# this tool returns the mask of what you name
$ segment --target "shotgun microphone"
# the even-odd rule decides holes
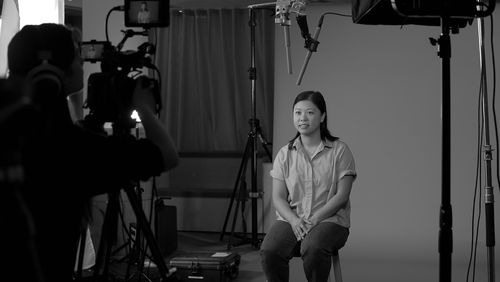
[[[304,74],[312,54],[312,53],[317,51],[317,47],[319,43],[317,40],[319,36],[323,22],[323,18],[328,13],[324,13],[320,18],[317,25],[316,29],[312,38],[308,35],[304,35],[305,32],[309,33],[307,29],[306,31],[307,26],[305,26],[302,33],[305,39],[305,48],[308,49],[302,68],[301,68],[297,82],[297,85],[300,85]]]

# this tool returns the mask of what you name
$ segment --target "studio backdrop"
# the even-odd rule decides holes
[[[155,62],[161,72],[163,112],[161,117],[174,137],[178,150],[182,152],[198,152],[243,151],[250,127],[248,122],[251,117],[251,82],[248,71],[251,64],[251,53],[249,15],[248,9],[198,9],[194,10],[171,10],[169,28],[160,29],[156,39],[157,51]],[[264,136],[271,142],[272,132],[274,77],[274,19],[272,11],[258,10],[256,16],[255,64],[257,73],[256,86],[256,117],[260,122]]]

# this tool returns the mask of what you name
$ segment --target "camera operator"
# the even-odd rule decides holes
[[[22,161],[24,172],[24,182],[20,189],[34,222],[35,232],[35,244],[45,281],[71,281],[75,264],[77,246],[81,228],[81,219],[90,202],[91,197],[100,194],[118,191],[124,187],[138,180],[146,180],[176,166],[178,162],[178,155],[170,136],[155,115],[155,101],[150,88],[143,83],[148,80],[138,77],[133,95],[133,104],[139,115],[145,130],[146,139],[137,139],[132,136],[109,136],[96,133],[75,124],[71,118],[66,98],[83,88],[83,71],[77,42],[73,39],[71,30],[60,24],[27,25],[15,35],[9,44],[8,53],[9,80],[19,86],[19,95],[29,99],[34,110],[23,130]],[[44,75],[44,69],[54,70],[55,75]]]

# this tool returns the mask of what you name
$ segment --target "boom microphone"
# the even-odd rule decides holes
[[[292,75],[292,69],[290,47],[290,14],[295,13],[300,16],[305,14],[306,0],[277,0],[276,4],[275,23],[278,23],[282,25],[284,30],[285,44],[286,53],[287,61],[288,73]]]
[[[285,48],[286,52],[287,64],[288,74],[292,74],[291,56],[290,49],[290,21],[289,16],[291,1],[289,0],[278,0],[276,3],[275,23],[279,23],[283,27],[285,42]]]
[[[312,38],[310,37],[304,36],[304,32],[303,31],[303,35],[306,39],[305,48],[308,49],[306,56],[297,81],[297,85],[300,85],[312,53],[317,51],[317,47],[319,43],[317,40],[322,27],[323,21],[324,16],[329,13],[325,13],[323,14],[322,14],[318,22],[317,27],[314,34]],[[309,41],[308,43],[308,39],[309,37]]]

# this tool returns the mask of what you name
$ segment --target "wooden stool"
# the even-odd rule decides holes
[[[335,282],[342,282],[342,276],[341,272],[340,259],[339,254],[337,249],[332,255],[332,263],[335,280]],[[330,276],[329,279],[330,281]]]
[[[340,259],[339,255],[338,250],[335,250],[332,254],[332,264],[335,282],[342,282],[342,276],[341,272]],[[296,248],[296,249],[294,253],[294,257],[301,257],[300,253],[300,249]],[[331,281],[331,272],[328,280],[329,281]]]

